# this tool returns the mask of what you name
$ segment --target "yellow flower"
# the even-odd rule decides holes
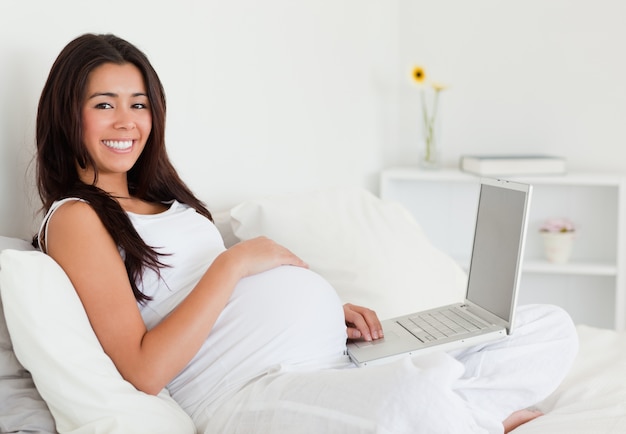
[[[431,82],[431,85],[433,89],[437,92],[445,90],[449,87],[448,86],[442,83],[438,82]]]
[[[426,77],[425,72],[423,68],[419,66],[415,66],[412,70],[412,77],[414,81],[418,84],[423,84],[425,80]]]

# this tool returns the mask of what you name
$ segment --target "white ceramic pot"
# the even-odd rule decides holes
[[[541,232],[544,242],[544,247],[546,259],[550,262],[563,264],[568,262],[571,255],[574,240],[575,236],[575,232]]]

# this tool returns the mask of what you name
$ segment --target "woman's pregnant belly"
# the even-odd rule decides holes
[[[283,266],[241,280],[204,344],[196,356],[168,387],[173,398],[190,413],[198,406],[205,407],[226,392],[236,390],[251,380],[279,364],[299,367],[318,366],[341,357],[345,348],[346,330],[341,303],[334,289],[322,277],[307,269],[289,266]]]

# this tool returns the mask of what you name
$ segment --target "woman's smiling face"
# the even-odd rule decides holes
[[[152,116],[145,84],[141,72],[135,65],[128,63],[122,64],[106,63],[96,68],[89,74],[82,111],[83,143],[96,166],[99,181],[104,177],[119,174],[126,174],[134,165],[144,148],[152,127]],[[94,180],[94,167],[88,167],[80,173],[82,181],[91,185]]]

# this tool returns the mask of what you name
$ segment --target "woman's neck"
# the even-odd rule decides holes
[[[79,175],[80,179],[87,184],[92,184],[106,192],[114,198],[119,199],[131,199],[132,197],[129,191],[127,177],[126,173],[98,173],[97,180],[95,178],[93,170],[87,169],[80,172]]]
[[[157,214],[166,210],[166,206],[160,203],[150,203],[131,195],[128,187],[128,183],[126,173],[109,173],[107,174],[99,173],[95,186],[108,193],[111,197],[115,199],[125,211],[137,214]],[[93,171],[85,170],[79,175],[83,182],[91,184],[94,180]]]

